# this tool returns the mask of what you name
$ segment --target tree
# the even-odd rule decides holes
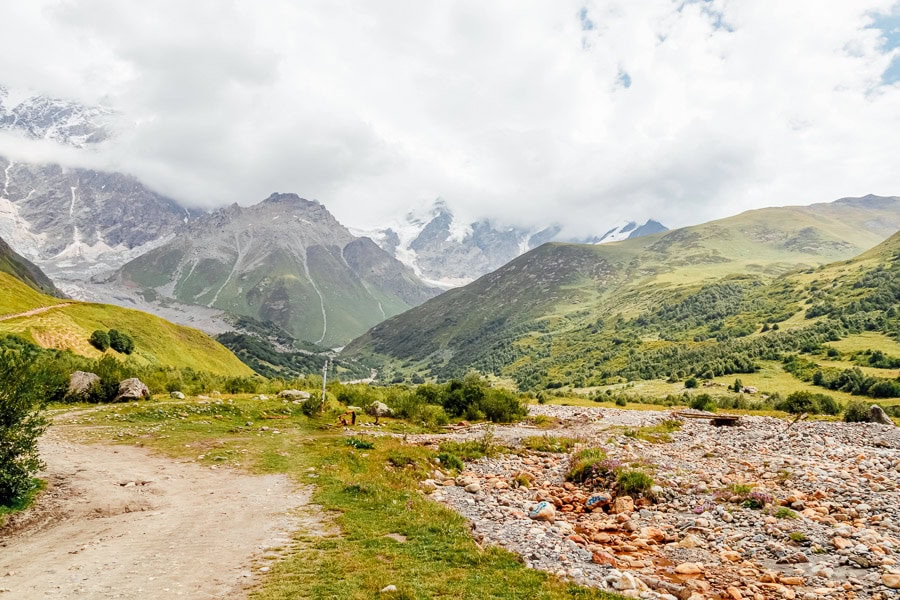
[[[43,466],[38,454],[37,442],[47,425],[43,410],[47,398],[53,396],[54,384],[49,374],[38,365],[34,356],[12,350],[0,352],[0,505],[9,505],[27,496],[35,487],[36,483],[33,477]]]
[[[100,330],[95,330],[91,335],[89,339],[89,343],[99,350],[104,351],[110,347],[110,338],[106,331]]]

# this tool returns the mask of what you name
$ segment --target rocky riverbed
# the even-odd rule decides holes
[[[454,479],[439,470],[422,486],[435,498],[468,518],[478,543],[499,545],[519,554],[529,566],[557,574],[584,585],[607,588],[629,597],[694,599],[787,598],[900,598],[900,432],[891,426],[814,421],[793,424],[769,417],[743,417],[738,427],[716,427],[701,419],[684,419],[681,429],[670,434],[670,441],[653,443],[635,437],[628,429],[657,424],[672,417],[669,413],[544,405],[532,407],[532,415],[546,415],[558,426],[545,432],[526,425],[493,428],[490,435],[514,449],[523,437],[543,434],[578,438],[578,448],[599,447],[614,463],[633,466],[653,476],[653,490],[632,497],[610,490],[564,481],[571,455],[519,450],[471,462]],[[445,439],[463,440],[484,435],[483,426],[442,435],[410,437],[412,442],[433,445]]]

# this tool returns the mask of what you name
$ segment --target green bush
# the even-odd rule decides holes
[[[698,387],[698,380],[694,377],[689,377],[685,382],[685,388],[693,389]]]
[[[0,352],[0,505],[9,506],[32,492],[37,484],[33,477],[43,466],[38,453],[37,442],[47,425],[43,410],[47,398],[53,394],[55,382],[51,375],[40,368],[34,356],[8,350]]]
[[[437,457],[440,461],[441,465],[447,470],[452,471],[461,471],[464,465],[462,460],[454,454],[447,452],[440,452]]]
[[[717,409],[717,405],[714,399],[708,394],[699,394],[692,397],[689,405],[691,409],[710,412],[715,412]]]
[[[583,482],[590,478],[594,473],[595,466],[607,459],[605,451],[599,448],[586,448],[574,454],[571,459],[569,469],[566,475],[566,480],[576,482]]]
[[[844,412],[843,419],[844,421],[849,423],[862,422],[869,422],[869,411],[870,405],[864,402],[858,401],[853,401],[848,403]]]
[[[132,338],[126,334],[114,329],[110,329],[108,334],[109,340],[109,346],[116,351],[123,354],[131,354],[134,349],[134,343]]]
[[[110,341],[109,336],[106,331],[100,330],[95,330],[91,335],[88,342],[97,349],[101,351],[106,351],[110,346]]]
[[[774,408],[780,410],[793,414],[800,414],[804,413],[813,414],[822,414],[835,415],[841,413],[841,407],[839,403],[830,396],[806,391],[798,391],[790,394],[783,400],[775,403]]]
[[[619,473],[617,479],[617,483],[620,489],[625,493],[632,496],[645,494],[653,487],[654,481],[652,477],[640,470],[626,470]]]
[[[615,405],[623,407],[627,406],[627,400],[625,396],[618,396],[615,401]]]

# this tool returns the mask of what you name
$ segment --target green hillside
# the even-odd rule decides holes
[[[0,273],[8,273],[37,291],[54,296],[62,296],[52,282],[39,268],[14,251],[4,240],[0,238]]]
[[[90,358],[99,358],[104,354],[87,343],[91,333],[97,329],[117,329],[131,336],[136,344],[132,358],[140,364],[150,364],[193,369],[222,375],[235,376],[251,375],[252,371],[225,347],[200,331],[171,323],[161,318],[134,310],[108,305],[65,301],[41,294],[6,273],[0,273],[0,334],[15,334],[45,348],[65,349]],[[39,309],[35,314],[15,317],[11,315]],[[111,349],[107,354],[116,355]]]
[[[347,347],[350,356],[367,356],[405,375],[417,374],[439,378],[455,377],[472,368],[515,380],[522,389],[565,386],[592,387],[626,379],[645,379],[752,372],[762,357],[779,358],[786,352],[802,350],[798,345],[818,346],[829,337],[843,337],[865,329],[890,332],[896,317],[886,316],[888,309],[853,303],[870,294],[893,294],[866,286],[880,285],[876,274],[895,267],[895,236],[875,249],[865,252],[900,228],[900,198],[865,198],[801,207],[763,209],[688,228],[601,246],[554,244],[544,245],[465,287],[451,291],[379,325]]]

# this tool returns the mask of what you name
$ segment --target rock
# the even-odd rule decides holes
[[[741,554],[737,552],[733,551],[723,551],[721,554],[722,558],[728,561],[733,562],[738,562],[742,560]]]
[[[120,382],[117,395],[114,400],[115,402],[135,400],[150,398],[150,392],[146,385],[137,378],[131,378]]]
[[[683,563],[675,566],[675,573],[683,575],[694,575],[702,573],[702,571],[698,565],[694,563]]]
[[[893,589],[900,589],[900,573],[884,573],[882,576],[882,584],[887,587]]]
[[[383,403],[379,401],[375,401],[366,407],[365,411],[367,415],[378,418],[382,417],[393,416],[393,410]]]
[[[270,398],[264,394],[260,394],[258,397],[259,400],[264,401],[268,400]]]
[[[702,547],[706,545],[704,541],[701,538],[694,534],[687,534],[683,539],[676,544],[679,548],[689,549],[693,548]]]
[[[182,392],[178,391],[172,391],[170,394],[170,398],[181,400],[185,399],[185,395]]]
[[[832,545],[839,550],[845,549],[853,546],[853,542],[850,540],[843,537],[836,537],[831,540]]]
[[[474,482],[464,486],[464,490],[469,493],[476,493],[481,491],[481,486],[478,482]]]
[[[612,554],[604,551],[597,551],[592,554],[592,562],[596,564],[603,565],[607,565],[615,568],[619,567],[616,559]]]
[[[291,400],[303,400],[310,399],[311,395],[309,392],[292,389],[280,391],[277,395],[280,398]]]
[[[556,510],[553,504],[546,501],[541,501],[534,506],[529,512],[529,516],[532,520],[554,522],[556,515]]]
[[[77,400],[86,400],[91,392],[99,388],[100,382],[99,376],[93,373],[80,371],[75,371],[70,377],[69,384],[66,395],[69,398]]]
[[[397,587],[394,585],[388,585],[380,590],[380,593],[393,593],[398,591]]]
[[[612,500],[612,495],[605,493],[598,494],[593,494],[586,499],[584,505],[586,509],[593,510],[608,505]]]
[[[887,425],[894,426],[893,422],[879,405],[872,405],[869,410],[868,420],[872,423],[877,423]]]
[[[620,496],[615,499],[611,512],[619,514],[628,514],[634,512],[634,500],[629,496]]]
[[[740,590],[733,586],[731,586],[726,589],[726,592],[732,600],[742,600],[743,596]]]

